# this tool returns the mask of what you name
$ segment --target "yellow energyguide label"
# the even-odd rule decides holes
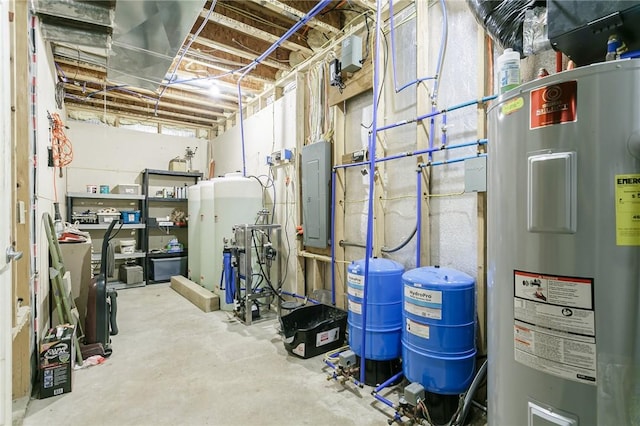
[[[504,103],[502,106],[502,114],[504,115],[508,115],[517,111],[523,107],[524,105],[524,100],[522,97],[518,97],[514,99]]]
[[[615,176],[616,239],[617,246],[640,246],[640,174],[624,174]]]

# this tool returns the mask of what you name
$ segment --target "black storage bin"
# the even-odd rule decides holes
[[[346,336],[347,312],[324,304],[315,304],[297,308],[287,315],[280,318],[284,345],[288,352],[305,359],[340,348],[344,344]]]

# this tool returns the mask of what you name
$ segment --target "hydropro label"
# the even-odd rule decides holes
[[[616,245],[621,246],[640,246],[640,174],[615,175],[615,200],[616,222]]]
[[[340,330],[339,326],[330,330],[319,333],[316,334],[316,347],[318,347],[337,341],[339,337]]]
[[[408,318],[406,320],[406,328],[407,332],[414,335],[425,339],[429,339],[430,335],[430,327],[427,325],[421,324],[412,320]]]
[[[516,361],[540,371],[564,378],[590,384],[596,384],[596,338],[594,300],[594,283],[592,278],[553,275],[515,270],[514,275],[514,357]]]
[[[348,285],[363,286],[364,286],[364,277],[363,275],[359,275],[352,273],[349,272],[347,275],[347,279]]]
[[[442,319],[442,292],[440,291],[417,288],[405,285],[404,290],[405,310],[415,315],[427,318],[438,319]]]

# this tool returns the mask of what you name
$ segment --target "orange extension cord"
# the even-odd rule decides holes
[[[52,150],[54,167],[61,168],[68,166],[73,161],[73,149],[70,141],[64,132],[65,126],[58,113],[51,114],[52,134]]]
[[[60,116],[56,113],[50,114],[52,152],[54,169],[54,174],[55,174],[55,168],[58,168],[60,172],[60,177],[62,177],[62,168],[67,166],[73,161],[73,149],[70,141],[67,137],[64,130],[65,126]],[[54,201],[57,201],[57,196],[56,179],[54,175],[53,181],[54,187]]]

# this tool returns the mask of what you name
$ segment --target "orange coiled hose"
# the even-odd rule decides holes
[[[67,137],[64,130],[65,126],[58,113],[51,114],[52,150],[54,167],[61,168],[68,166],[73,161],[73,149],[70,141]]]

